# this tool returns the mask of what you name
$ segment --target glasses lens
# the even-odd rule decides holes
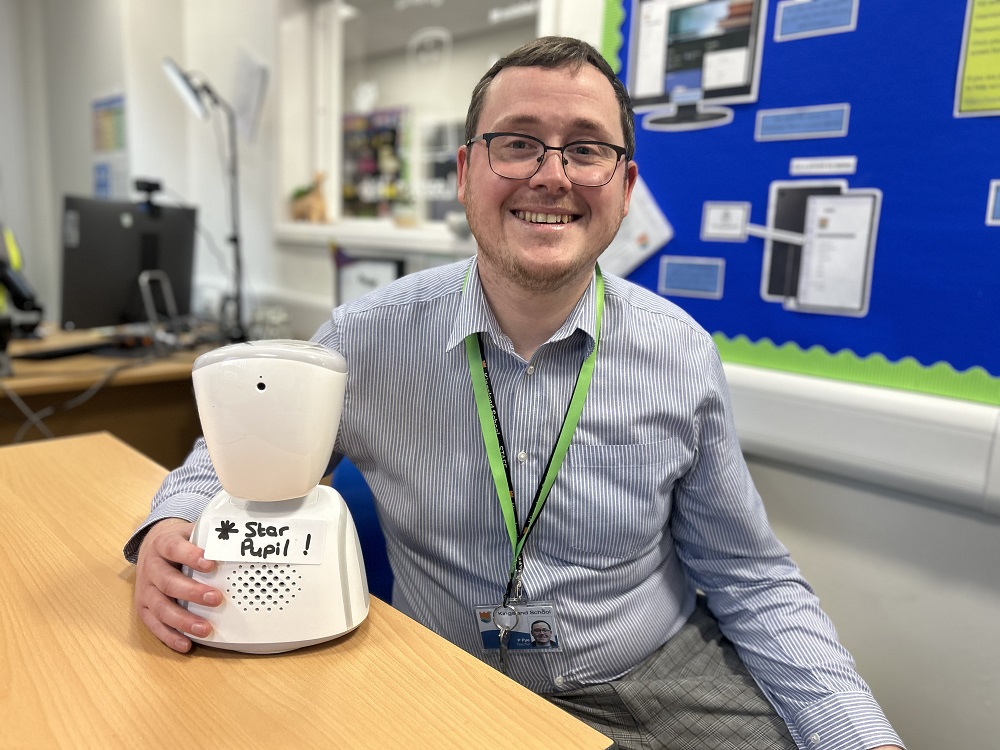
[[[542,143],[528,136],[516,135],[500,135],[492,138],[489,142],[489,158],[492,169],[500,176],[515,179],[525,179],[531,177],[539,167],[539,159],[545,150]]]
[[[619,157],[616,151],[607,144],[591,142],[578,142],[564,146],[565,170],[568,178],[576,184],[583,186],[599,186],[608,183],[615,172]]]

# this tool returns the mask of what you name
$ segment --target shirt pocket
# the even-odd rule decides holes
[[[538,540],[550,555],[591,567],[607,567],[659,547],[669,519],[673,483],[682,475],[689,460],[681,441],[672,438],[654,443],[619,445],[571,445],[540,519],[539,530],[545,529],[544,537]]]

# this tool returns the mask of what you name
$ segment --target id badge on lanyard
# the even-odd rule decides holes
[[[501,656],[505,659],[504,650],[543,654],[561,651],[561,641],[555,604],[551,602],[525,602],[494,606],[487,604],[475,608],[483,652],[501,651]],[[506,647],[501,646],[506,638]]]
[[[599,345],[604,306],[604,282],[600,267],[596,266],[596,283],[595,344],[582,364],[559,435],[523,526],[519,525],[509,464],[487,362],[482,352],[482,342],[479,334],[470,334],[466,339],[467,357],[487,456],[512,548],[512,556],[504,599],[497,605],[480,605],[476,609],[484,651],[499,649],[502,670],[506,670],[508,650],[549,652],[561,649],[554,606],[551,602],[533,602],[522,599],[521,584],[524,546],[539,516],[567,452],[580,417],[592,379]]]

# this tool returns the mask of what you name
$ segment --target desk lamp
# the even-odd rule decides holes
[[[187,602],[185,607],[212,623],[213,631],[207,638],[190,637],[201,644],[250,653],[279,653],[333,639],[357,627],[369,613],[369,596],[363,558],[355,525],[344,499],[329,486],[318,484],[326,471],[333,448],[343,405],[347,375],[343,356],[316,344],[286,339],[230,344],[200,356],[193,365],[193,385],[206,443],[223,488],[208,504],[195,525],[191,538],[218,566],[208,575],[185,567],[186,575],[222,590],[225,599],[218,608]]]
[[[224,332],[230,341],[238,342],[247,340],[243,325],[242,259],[239,212],[238,149],[236,127],[236,113],[232,106],[217,93],[207,80],[200,79],[196,74],[184,71],[175,61],[168,57],[163,60],[164,72],[194,115],[203,120],[207,120],[211,114],[208,105],[222,110],[227,119],[229,148],[228,171],[230,198],[231,233],[228,239],[233,247],[234,279],[233,296],[224,298],[222,321],[230,329]],[[231,302],[233,308],[231,313],[226,314]]]

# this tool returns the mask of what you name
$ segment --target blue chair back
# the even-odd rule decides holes
[[[385,539],[376,514],[372,493],[360,472],[346,457],[338,465],[332,475],[331,486],[342,495],[351,513],[356,526],[362,550],[370,593],[387,603],[391,603],[391,597],[393,576],[386,553]]]

